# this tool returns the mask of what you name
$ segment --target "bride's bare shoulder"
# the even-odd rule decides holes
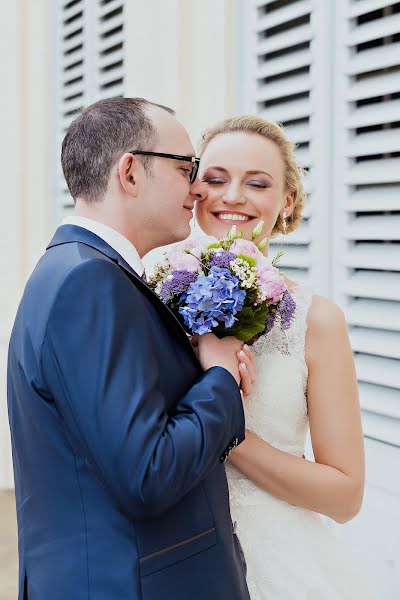
[[[313,326],[319,328],[328,329],[336,326],[341,323],[345,322],[345,317],[343,312],[339,306],[327,298],[319,295],[313,295],[307,318],[308,326]]]
[[[330,300],[322,296],[314,295],[311,302],[307,317],[307,327],[306,348],[308,354],[313,353],[314,348],[317,354],[324,347],[333,349],[339,347],[344,343],[347,347],[348,341],[347,326],[345,316],[340,307]]]

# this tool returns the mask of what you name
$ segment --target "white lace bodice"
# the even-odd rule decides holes
[[[270,333],[262,335],[253,345],[255,356],[256,380],[251,397],[247,399],[245,406],[246,427],[276,448],[299,456],[303,456],[308,426],[306,392],[308,371],[305,359],[305,340],[307,325],[307,315],[312,297],[312,290],[299,285],[292,294],[296,302],[296,311],[291,327],[284,332],[277,322]],[[230,485],[231,506],[250,500],[249,495],[260,496],[264,493],[228,463],[227,468],[228,481]]]
[[[230,496],[231,511],[244,552],[247,563],[247,581],[251,600],[370,600],[372,595],[352,561],[335,537],[333,532],[317,513],[282,501],[260,488],[231,465],[228,460],[226,466]],[[256,361],[256,380],[252,395],[245,403],[246,427],[279,450],[299,456],[304,454],[306,438],[309,426],[307,410],[307,387],[308,371],[305,359],[305,342],[307,326],[307,315],[312,299],[312,291],[299,285],[293,293],[296,304],[296,311],[291,327],[284,332],[277,323],[269,334],[262,335],[253,345]]]

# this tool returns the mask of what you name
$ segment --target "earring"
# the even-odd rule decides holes
[[[197,226],[196,219],[197,218],[193,217],[192,222],[192,228],[193,230],[197,229]]]
[[[287,219],[286,211],[284,211],[283,214],[282,224],[283,230],[283,234],[286,235],[287,233],[287,223],[286,219]]]

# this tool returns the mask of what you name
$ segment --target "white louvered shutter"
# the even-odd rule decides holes
[[[346,308],[359,381],[364,430],[367,437],[400,446],[400,3],[387,0],[342,0],[337,4],[338,12],[337,16],[336,109],[336,173],[340,182],[337,187],[335,201],[338,213],[337,242],[336,294]]]
[[[251,10],[248,41],[251,47],[252,62],[246,72],[250,74],[248,84],[251,90],[244,109],[285,125],[288,136],[297,144],[296,156],[298,160],[308,171],[304,184],[310,195],[303,221],[298,229],[284,238],[280,235],[271,245],[271,253],[275,254],[283,243],[285,254],[280,263],[290,277],[298,281],[309,281],[322,292],[328,293],[328,273],[325,267],[321,241],[327,239],[327,220],[326,215],[329,210],[329,199],[323,191],[324,176],[329,158],[329,150],[325,133],[330,124],[324,118],[325,106],[321,106],[321,99],[329,103],[329,82],[319,75],[325,71],[329,60],[328,5],[317,0],[282,0],[264,1],[258,0],[249,7],[244,3],[246,11]]]
[[[124,77],[123,16],[124,0],[57,0],[56,23],[56,84],[57,106],[55,141],[55,163],[56,178],[55,185],[56,205],[55,218],[57,223],[73,210],[73,203],[63,176],[60,161],[60,152],[62,140],[71,121],[88,104],[105,97],[122,96]]]

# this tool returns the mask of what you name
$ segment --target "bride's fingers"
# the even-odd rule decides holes
[[[241,386],[240,386],[243,393],[244,398],[245,398],[251,394],[252,390],[252,384],[251,380],[250,375],[244,362],[242,362],[239,366],[239,371],[241,378]]]
[[[245,365],[252,384],[255,380],[255,372],[254,365],[249,356],[244,350],[239,351],[237,355],[239,362],[245,364]]]
[[[254,353],[250,347],[246,344],[244,344],[243,347],[243,349],[249,357],[252,364],[255,365],[255,357]]]

